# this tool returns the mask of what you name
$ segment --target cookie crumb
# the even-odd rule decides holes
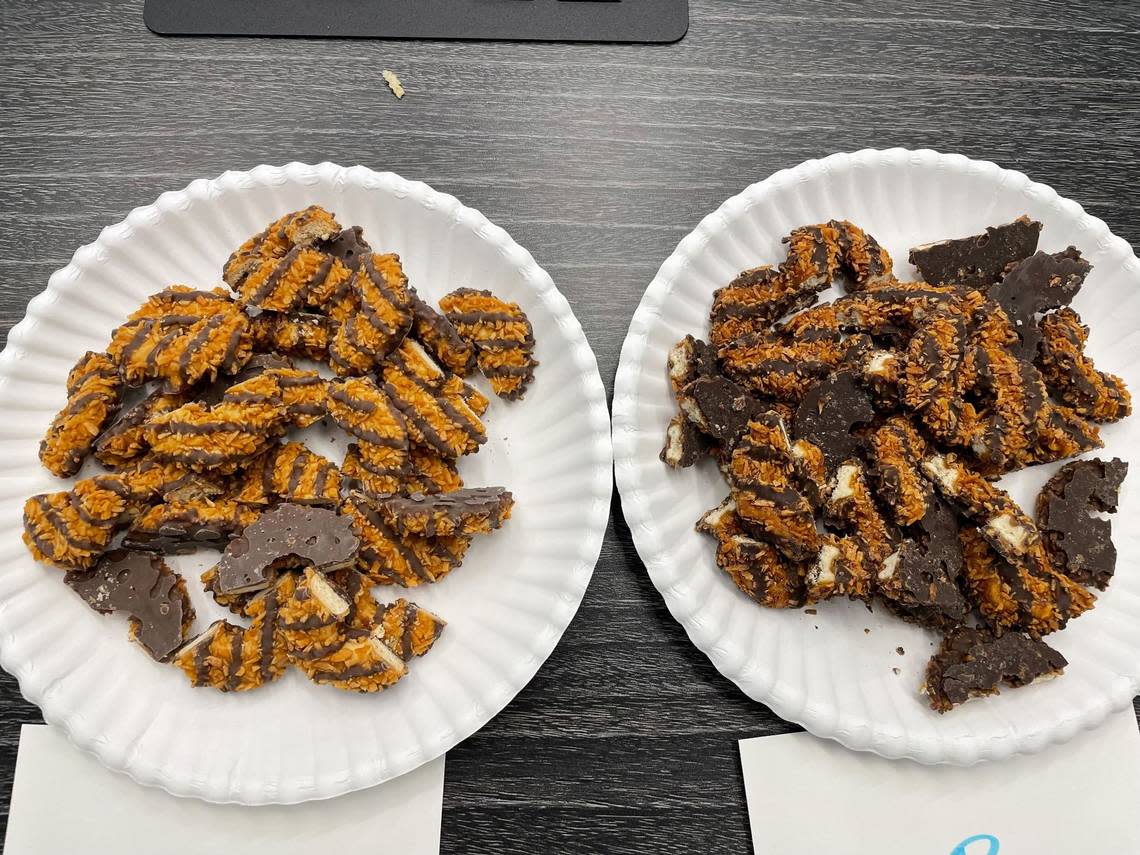
[[[896,648],[896,653],[901,656],[901,655],[905,655],[905,651],[903,647],[900,646]]]
[[[405,91],[399,78],[394,72],[388,69],[383,69],[382,74],[383,78],[386,82],[392,92],[398,99],[402,99],[405,95]]]
[[[895,675],[899,675],[901,672],[899,668],[897,667],[892,667],[892,671]]]
[[[806,614],[813,615],[817,615],[818,613],[817,609],[812,608],[808,608],[804,610]]]
[[[864,628],[864,633],[869,635],[871,632],[870,628]]]

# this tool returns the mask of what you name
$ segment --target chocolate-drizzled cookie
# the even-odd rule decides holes
[[[411,293],[411,306],[413,319],[411,333],[433,356],[444,367],[462,377],[469,375],[476,368],[476,352],[474,346],[463,338],[451,322],[418,296],[414,289],[410,289]]]
[[[430,449],[439,454],[452,458],[475,452],[486,439],[486,432],[481,420],[461,396],[448,396],[440,389],[433,386],[433,382],[411,368],[405,368],[406,362],[389,361],[383,370],[383,390],[403,414],[409,438],[413,443]]]
[[[116,363],[126,384],[136,386],[150,380],[162,380],[164,391],[183,392],[202,380],[213,380],[219,373],[234,374],[248,361],[252,352],[247,317],[225,292],[194,291],[183,286],[174,286],[153,297],[124,324],[114,332],[107,352]]]
[[[92,570],[71,570],[65,577],[65,582],[95,610],[102,613],[125,612],[130,616],[130,634],[155,660],[164,661],[181,645],[195,615],[182,577],[173,571],[156,554],[119,549],[109,552]]]
[[[772,322],[792,311],[806,307],[815,301],[820,285],[811,281],[797,282],[780,270],[767,265],[743,271],[730,283],[714,292],[710,320],[710,338],[714,346],[726,345],[750,333],[766,331]]]
[[[1048,391],[1079,415],[1097,422],[1114,422],[1131,414],[1131,396],[1121,378],[1098,370],[1085,352],[1089,332],[1076,312],[1066,307],[1045,315],[1040,322],[1042,337],[1037,363],[1041,368]]]
[[[478,487],[431,495],[417,494],[387,497],[376,503],[385,521],[399,534],[428,537],[447,536],[462,536],[489,532],[498,528],[510,518],[513,505],[513,495],[501,487]]]
[[[260,261],[243,280],[239,289],[239,300],[244,305],[267,311],[290,312],[302,310],[314,300],[316,294],[335,293],[352,278],[352,271],[339,258],[311,247],[295,246],[279,258],[274,256]]]
[[[1066,250],[1051,254],[1040,251],[1010,267],[1002,280],[990,289],[989,297],[1002,308],[1016,330],[1018,339],[1011,347],[1012,352],[1021,359],[1030,360],[1036,355],[1041,338],[1037,317],[1039,313],[1069,305],[1082,286],[1092,267],[1075,247],[1070,246]]]
[[[393,603],[381,606],[374,618],[376,626],[383,631],[384,644],[406,662],[412,658],[426,654],[438,639],[446,625],[446,621],[412,602],[400,598]]]
[[[261,480],[267,495],[277,500],[299,504],[332,508],[339,505],[341,477],[339,469],[332,461],[310,450],[300,442],[288,442],[272,450],[264,462],[261,471]]]
[[[361,544],[358,568],[373,584],[413,587],[438,581],[461,564],[470,541],[469,537],[426,537],[400,534],[388,524],[378,506],[378,500],[357,492],[349,495],[342,504],[341,511],[351,522]]]
[[[249,328],[252,345],[256,352],[274,352],[298,358],[307,358],[322,362],[327,361],[331,335],[329,319],[321,315],[309,313],[286,314],[275,312],[262,312],[249,320]]]
[[[194,401],[148,421],[145,435],[152,453],[157,459],[200,471],[231,472],[264,450],[285,431],[289,418],[280,384],[270,371],[228,388],[218,405],[210,407]]]
[[[209,687],[223,692],[252,690],[275,680],[283,674],[287,665],[286,655],[276,633],[274,593],[272,588],[259,605],[260,613],[246,629],[224,620],[216,621],[203,632],[183,645],[173,656],[173,663],[188,676],[194,688]]]
[[[67,379],[67,404],[55,417],[39,447],[39,457],[45,468],[60,477],[69,477],[77,472],[104,427],[117,413],[122,400],[123,385],[115,363],[108,354],[88,351],[71,370]]]
[[[370,371],[404,339],[412,324],[411,295],[398,255],[393,254],[365,256],[350,283],[360,309],[340,325],[330,345],[330,365],[341,376],[360,375]]]
[[[24,531],[23,540],[36,559],[67,569],[90,567],[106,550],[126,514],[131,493],[123,478],[108,474],[78,481],[71,490],[33,496],[25,502],[23,514]]]
[[[517,304],[504,301],[494,296],[490,291],[460,288],[444,296],[440,301],[440,306],[446,317],[455,327],[461,337],[475,348],[477,365],[487,379],[496,395],[511,400],[522,398],[538,364],[533,355],[535,344],[532,325],[524,312]]]
[[[872,590],[873,574],[871,568],[872,562],[867,552],[866,545],[856,536],[839,537],[830,533],[822,536],[820,547],[805,576],[806,602],[814,603],[840,596],[845,596],[851,599],[869,600]]]
[[[259,512],[251,507],[231,501],[221,500],[207,503],[175,501],[154,505],[133,521],[124,536],[123,546],[132,549],[146,550],[172,554],[189,554],[202,547],[222,550],[233,537],[258,518]]]
[[[295,662],[319,659],[340,647],[348,636],[345,621],[351,609],[351,601],[323,574],[309,566],[302,572],[285,572],[274,585],[278,604],[276,627],[290,660]]]
[[[331,685],[343,690],[371,693],[383,690],[401,679],[407,672],[406,666],[401,658],[385,645],[383,628],[378,626],[369,635],[353,636],[348,638],[337,648],[321,658],[299,662],[299,666],[315,683]]]
[[[308,246],[333,240],[340,234],[341,228],[332,214],[319,206],[313,205],[301,210],[286,214],[274,221],[264,230],[245,241],[229,258],[223,268],[223,280],[236,290],[243,286],[245,278],[264,261],[284,256],[294,246]]]

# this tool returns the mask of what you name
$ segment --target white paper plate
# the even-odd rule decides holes
[[[969,234],[1025,213],[1045,223],[1040,246],[1052,252],[1074,243],[1096,267],[1073,305],[1093,328],[1089,351],[1101,367],[1123,375],[1133,390],[1140,390],[1140,265],[1128,245],[1075,203],[1019,173],[957,155],[896,149],[835,155],[779,172],[728,200],[682,241],[646,291],[625,340],[615,386],[613,425],[617,482],[635,545],[672,613],[719,671],[754,699],[818,735],[888,757],[963,764],[1037,750],[1101,723],[1110,712],[1127,706],[1140,689],[1140,535],[1134,522],[1140,514],[1140,415],[1103,429],[1106,451],[1133,464],[1113,526],[1120,555],[1116,577],[1094,610],[1049,639],[1071,662],[1063,678],[971,703],[941,717],[917,694],[935,635],[849,601],[820,604],[817,615],[761,609],[739,592],[714,563],[712,542],[692,529],[696,518],[724,498],[728,489],[711,461],[681,472],[670,470],[656,458],[675,406],[665,373],[666,351],[686,333],[706,336],[712,293],[744,268],[783,260],[781,238],[798,225],[845,217],[871,231],[892,254],[900,279],[915,274],[906,260],[909,246]],[[1058,468],[1055,464],[1016,474],[1002,481],[1029,510],[1040,484]]]
[[[201,180],[135,211],[80,250],[29,305],[27,317],[11,331],[0,368],[0,664],[18,678],[23,694],[76,743],[113,768],[175,794],[243,804],[288,803],[334,796],[391,779],[450,749],[490,720],[522,689],[553,650],[583,597],[600,549],[612,490],[608,413],[595,358],[567,302],[528,253],[478,212],[423,184],[359,167],[293,164]],[[488,440],[480,453],[460,463],[468,484],[505,484],[517,498],[513,517],[500,533],[477,539],[462,567],[437,585],[415,589],[409,597],[446,618],[449,625],[431,654],[412,663],[408,677],[379,696],[359,696],[313,685],[295,671],[274,685],[238,696],[192,688],[177,669],[156,664],[126,639],[126,620],[95,614],[62,584],[60,571],[34,563],[20,540],[23,498],[60,486],[37,462],[37,442],[64,399],[65,372],[86,349],[103,349],[113,328],[148,295],[174,281],[213,286],[231,249],[277,215],[315,202],[328,207],[346,224],[360,224],[375,248],[400,253],[411,282],[431,302],[459,285],[486,288],[521,305],[533,323],[540,366],[524,401],[493,401],[487,414]],[[218,554],[207,552],[173,563],[187,575],[201,627],[223,612],[193,582]],[[345,447],[343,436],[325,449],[339,459]],[[405,591],[377,588],[389,601]]]

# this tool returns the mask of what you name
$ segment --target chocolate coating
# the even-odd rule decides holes
[[[1115,512],[1120,487],[1128,471],[1128,464],[1117,458],[1107,462],[1099,459],[1079,460],[1065,465],[1044,485],[1037,499],[1037,522],[1047,549],[1057,569],[1077,582],[1104,590],[1115,573],[1116,549],[1111,538],[1111,522],[1091,515],[1090,511]]]
[[[1013,266],[1002,280],[991,288],[989,295],[1005,312],[1017,330],[1019,342],[1010,348],[1018,357],[1029,360],[1035,356],[1042,337],[1036,317],[1038,313],[1068,305],[1079,291],[1091,269],[1091,264],[1083,258],[1075,247],[1070,246],[1064,251],[1052,254],[1038,252]]]
[[[851,432],[855,426],[870,422],[875,414],[869,392],[860,384],[855,370],[845,368],[838,371],[811,387],[800,404],[794,422],[794,438],[808,440],[820,448],[830,470],[846,459],[855,456],[861,441]]]
[[[912,248],[909,257],[924,279],[933,284],[955,284],[973,288],[985,288],[998,282],[1007,266],[1030,256],[1035,252],[1042,225],[1023,216],[1008,224],[987,227],[983,234],[942,241]]]
[[[156,554],[119,549],[108,552],[94,568],[88,571],[69,571],[64,581],[95,610],[105,614],[122,610],[131,616],[132,635],[154,659],[161,661],[169,657],[181,644],[194,615],[182,578],[174,572]]]
[[[264,514],[228,545],[217,567],[218,575],[217,590],[224,595],[267,587],[273,571],[293,562],[327,572],[348,566],[356,559],[360,541],[353,532],[350,520],[331,510],[292,504],[284,504]]]

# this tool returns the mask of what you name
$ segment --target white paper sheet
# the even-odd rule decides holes
[[[867,753],[850,751],[830,740],[819,739],[805,733],[740,740],[740,749],[755,855],[787,855],[818,852],[833,855],[1037,855],[1048,853],[1140,853],[1140,732],[1132,709],[1111,717],[1102,727],[1038,754],[972,767],[924,766],[906,761],[889,761]]]
[[[56,729],[41,725],[23,725],[4,852],[8,855],[59,855],[64,852],[91,855],[187,855],[239,851],[246,855],[280,855],[363,852],[373,855],[439,855],[444,770],[443,756],[387,784],[334,799],[290,806],[248,807],[210,804],[193,799],[176,798],[154,788],[140,786],[121,774],[109,771],[94,758],[76,749]]]

